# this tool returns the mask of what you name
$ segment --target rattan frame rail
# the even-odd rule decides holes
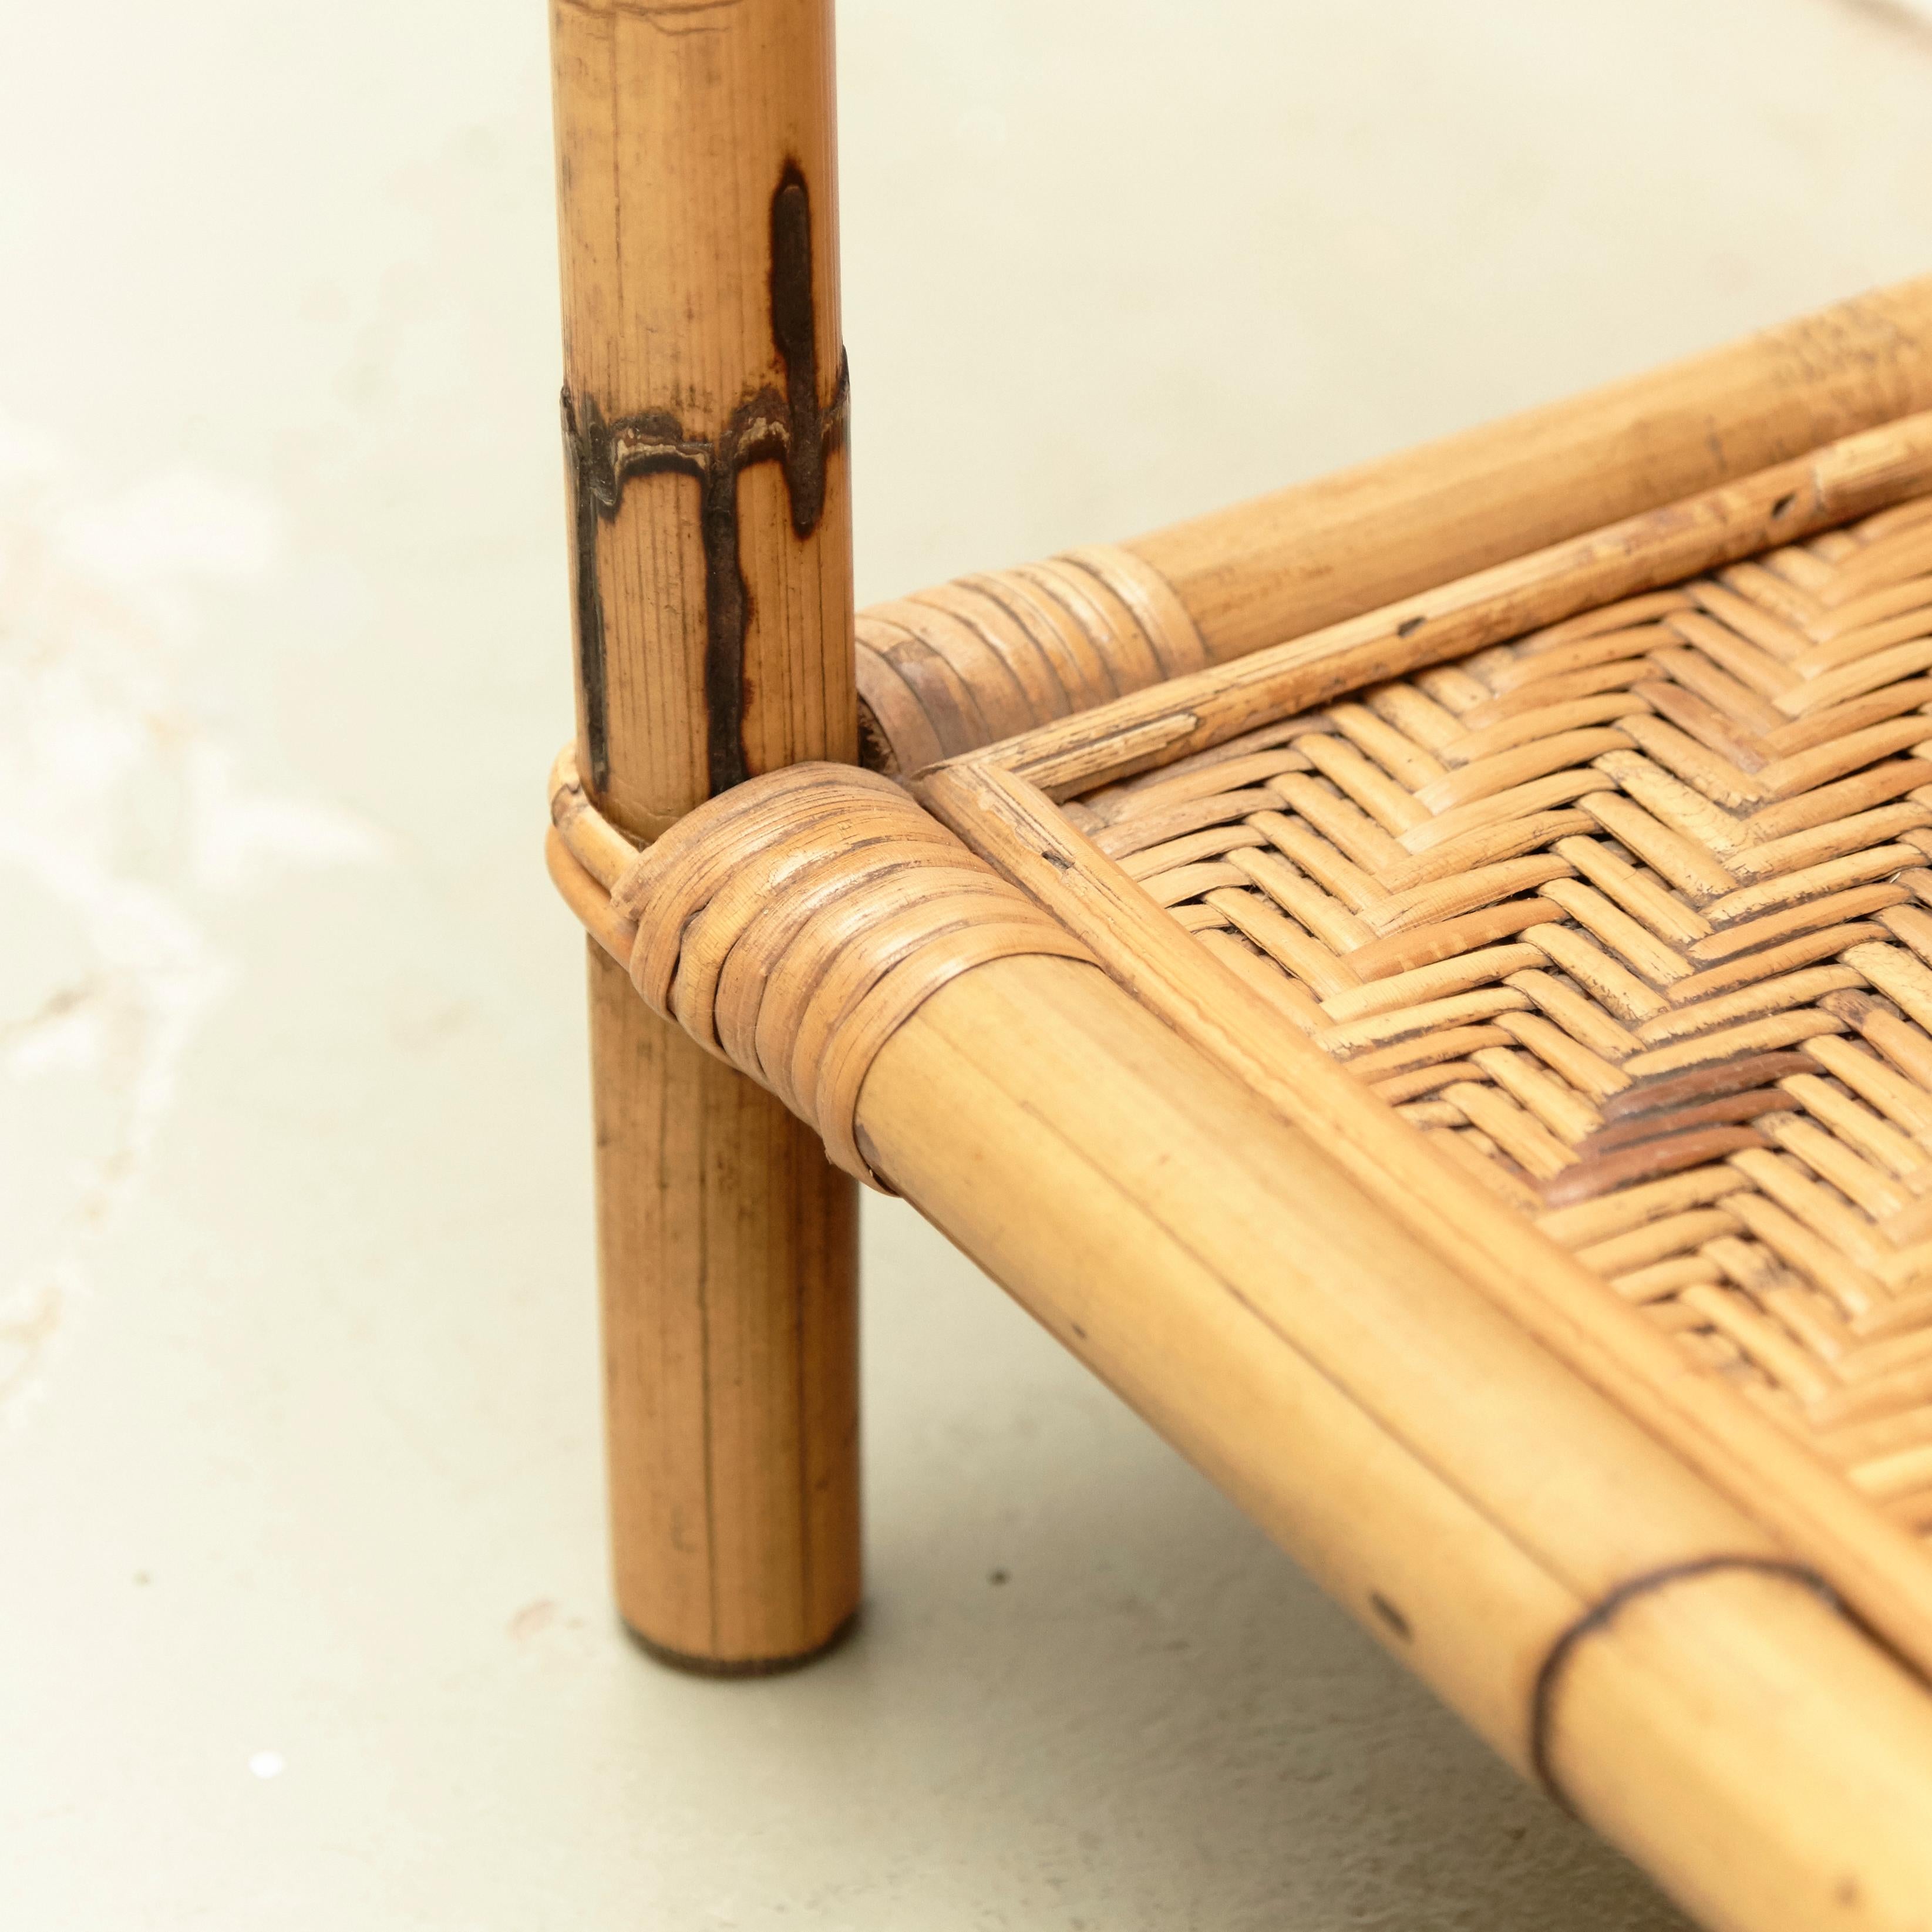
[[[829,8],[812,0],[737,10],[554,0],[579,730],[550,782],[550,873],[588,932],[613,1539],[620,1612],[656,1654],[712,1672],[788,1668],[839,1640],[860,1602],[854,1181],[900,1191],[1246,1509],[1515,1766],[1628,1851],[1706,1923],[1764,1932],[1932,1924],[1932,1572],[1913,1510],[1932,1488],[1932,1430],[1859,1438],[1864,1460],[1820,1453],[1805,1410],[1850,1348],[1874,1377],[1916,1373],[1916,1181],[1932,1168],[1932,1039],[1916,1061],[1932,938],[1913,878],[1932,851],[1932,794],[1913,767],[1932,662],[1932,279],[1878,293],[1668,369],[1169,530],[940,586],[853,616],[832,182]]]
[[[1238,953],[1199,946],[1051,794],[1116,784],[1166,754],[1161,774],[1179,774],[1268,715],[1290,716],[1328,698],[1752,554],[1772,543],[1831,529],[1858,512],[1932,490],[1932,416],[1910,418],[1651,516],[1248,659],[1237,670],[1173,684],[930,770],[916,788],[936,813],[1063,921],[1137,997],[1336,1153],[1388,1214],[1422,1232],[1542,1341],[1565,1355],[1710,1478],[1781,1534],[1900,1648],[1932,1667],[1932,1567],[1913,1540],[1804,1452],[1784,1429],[1708,1379],[1685,1378],[1666,1344],[1570,1255],[1414,1134],[1391,1135],[1386,1103],[1339,1069],[1298,1025],[1283,1024],[1279,989],[1260,983]]]

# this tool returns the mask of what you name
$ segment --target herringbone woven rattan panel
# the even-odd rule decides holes
[[[1729,1379],[1812,1444],[1874,1502],[1915,1530],[1932,1534],[1932,498],[1922,498],[1808,544],[1617,605],[1276,724],[1070,805],[1069,814],[1191,931],[1441,1148],[1591,1265],[1708,1372]]]

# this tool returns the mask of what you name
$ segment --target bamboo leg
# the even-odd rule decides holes
[[[817,0],[766,0],[758,8],[638,8],[611,0],[554,0],[552,8],[580,768],[606,814],[642,839],[743,777],[802,759],[854,757],[850,542],[837,286],[830,8]],[[590,970],[599,1232],[615,1570],[620,1612],[648,1646],[692,1668],[738,1671],[776,1668],[820,1651],[848,1624],[859,1599],[854,1186],[780,1106],[646,1010],[616,965],[593,950]]]
[[[592,944],[590,964],[599,1232],[614,1556],[619,1606],[626,1622],[656,1654],[696,1670],[748,1672],[806,1659],[839,1635],[856,1603],[858,1574],[855,1190],[825,1183],[830,1170],[818,1138],[778,1102],[647,1010],[620,967]]]

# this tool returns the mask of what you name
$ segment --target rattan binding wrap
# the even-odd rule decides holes
[[[1904,1526],[1932,1532],[1932,504],[1922,497],[1808,543],[1605,609],[1276,724],[1070,805],[1069,814],[1161,904],[1454,1160],[1543,1228],[1674,1336],[1688,1360],[1760,1403]]]
[[[989,959],[1034,953],[1086,959],[1085,950],[888,779],[841,766],[805,764],[752,780],[700,806],[643,851],[631,849],[586,798],[572,750],[564,752],[551,774],[551,816],[568,872],[558,882],[594,931],[626,956],[632,982],[651,1009],[774,1094],[820,1133],[832,1162],[874,1187],[885,1188],[860,1151],[854,1122],[859,1095],[874,1055],[899,1024],[941,985]],[[588,882],[602,886],[608,900],[582,896]]]
[[[1129,550],[1102,544],[1075,550],[1043,562],[965,578],[862,610],[856,619],[857,681],[868,763],[887,772],[909,774],[935,762],[1204,667],[1209,660],[1196,627],[1167,581]]]

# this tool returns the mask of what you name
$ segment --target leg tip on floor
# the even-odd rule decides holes
[[[794,1672],[819,1660],[842,1646],[860,1624],[860,1612],[856,1608],[824,1640],[804,1650],[773,1657],[718,1658],[680,1650],[653,1640],[620,1616],[620,1625],[633,1644],[658,1664],[689,1675],[726,1679],[766,1677]]]

